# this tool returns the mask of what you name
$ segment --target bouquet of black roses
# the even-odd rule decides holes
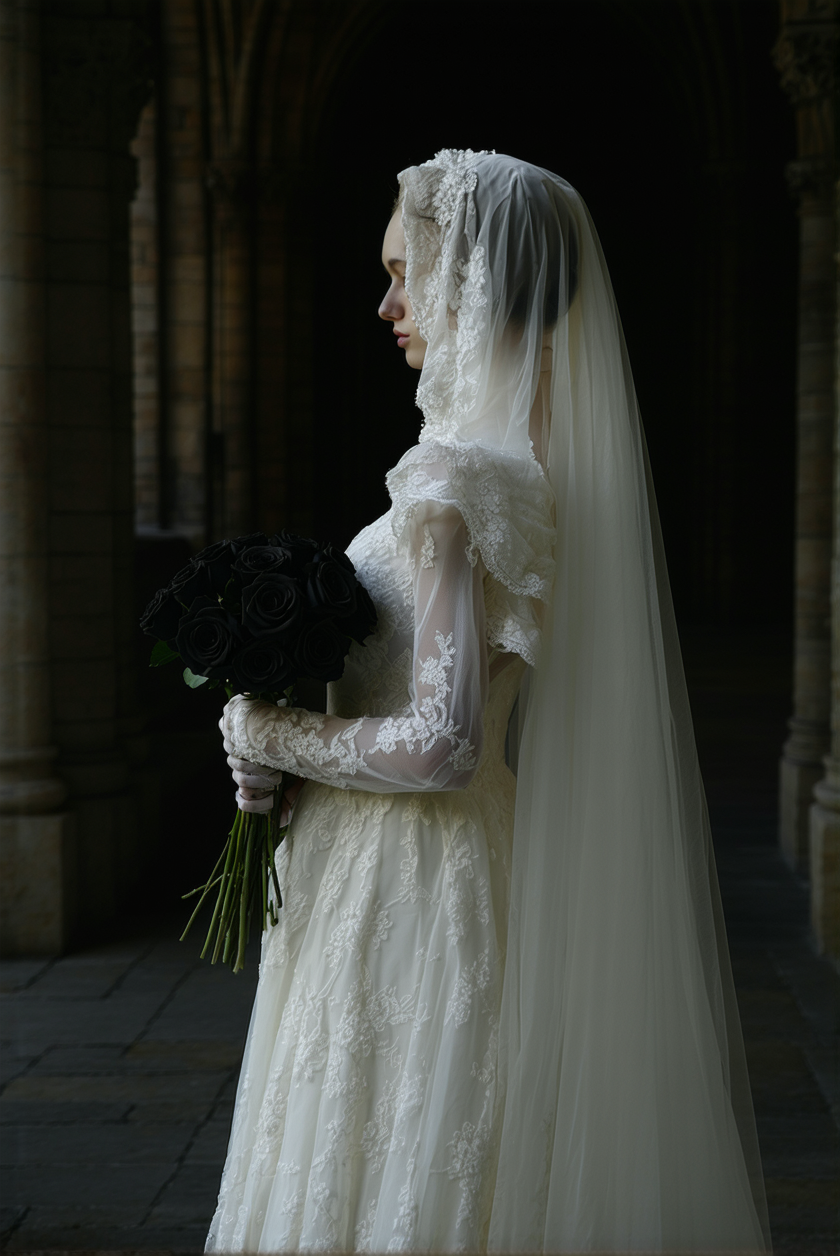
[[[296,684],[304,678],[326,682],[340,677],[352,639],[362,643],[376,625],[376,611],[350,560],[337,547],[282,532],[270,538],[261,533],[215,543],[197,554],[151,601],[140,620],[143,631],[157,638],[150,664],[157,667],[180,658],[185,665],[183,678],[191,688],[223,686],[229,699],[237,691],[251,698],[276,702],[293,701]],[[278,825],[286,779],[275,792],[272,813],[254,814],[238,810],[225,846],[207,882],[183,897],[201,896],[182,936],[183,940],[208,896],[217,888],[216,900],[202,956],[212,947],[211,962],[230,962],[235,973],[243,967],[245,949],[255,911],[263,923],[277,924],[276,909],[282,902],[274,864],[275,850],[287,831]]]

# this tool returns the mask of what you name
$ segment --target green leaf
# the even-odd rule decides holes
[[[150,659],[150,666],[160,666],[170,662],[180,657],[178,653],[170,648],[166,641],[162,640],[158,640],[153,648]]]
[[[194,689],[199,687],[207,682],[208,677],[204,676],[196,676],[189,668],[185,668],[183,674],[184,680],[188,686]]]

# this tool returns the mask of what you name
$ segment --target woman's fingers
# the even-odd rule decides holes
[[[239,789],[236,795],[237,806],[242,811],[256,814],[270,812],[274,806],[273,791],[243,791]]]
[[[282,770],[275,770],[237,757],[233,754],[229,754],[227,762],[236,777],[237,773],[255,778],[253,786],[255,788],[273,788],[281,784],[283,776]]]

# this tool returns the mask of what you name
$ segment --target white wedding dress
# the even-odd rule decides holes
[[[294,752],[298,772],[310,778],[298,799],[289,836],[279,849],[278,872],[285,902],[277,925],[265,933],[258,990],[243,1064],[229,1153],[208,1251],[362,1250],[478,1250],[486,1244],[501,1120],[496,1071],[497,1034],[506,928],[515,781],[503,758],[508,720],[526,664],[519,656],[489,656],[485,641],[485,584],[492,607],[492,581],[469,548],[466,531],[458,511],[432,503],[416,520],[414,555],[399,555],[388,514],[363,531],[347,550],[378,609],[378,628],[364,647],[353,645],[343,679],[330,686],[328,718],[304,712],[284,726],[282,751],[275,723],[264,724],[260,760],[267,763]]]
[[[579,194],[555,174],[504,155],[446,150],[400,175],[406,254],[405,290],[426,350],[416,398],[425,420],[418,440],[387,478],[393,508],[356,538],[348,552],[380,615],[366,646],[353,646],[343,680],[331,687],[329,716],[234,697],[222,721],[234,757],[307,777],[277,863],[285,905],[267,935],[219,1203],[208,1242],[209,1251],[760,1252],[770,1246],[763,1179],[707,816],[645,443],[618,312],[597,234]],[[516,730],[507,726],[518,693]],[[505,765],[505,736],[516,774]]]

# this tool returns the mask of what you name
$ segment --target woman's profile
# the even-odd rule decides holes
[[[501,154],[448,150],[400,175],[400,196],[382,245],[389,286],[379,311],[419,378],[420,438],[386,477],[392,507],[356,537],[347,551],[378,610],[377,631],[350,652],[344,677],[330,687],[328,715],[233,698],[221,721],[242,807],[264,808],[280,769],[298,776],[290,834],[277,855],[284,902],[278,925],[267,930],[228,1154],[208,1251],[763,1251],[769,1243],[760,1163],[703,795],[644,440],[616,305],[595,230],[580,196],[557,175]]]

